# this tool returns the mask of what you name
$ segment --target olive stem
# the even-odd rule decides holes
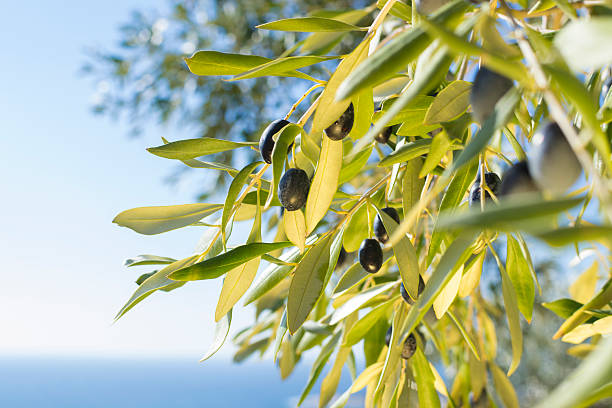
[[[289,111],[285,117],[285,120],[289,120],[292,114],[297,108],[302,101],[314,90],[325,85],[324,83],[319,83],[314,85],[310,88],[294,103]]]
[[[307,122],[309,118],[317,107],[321,97],[321,95],[320,94],[317,98],[304,114],[302,116],[297,123],[297,125],[302,126]]]

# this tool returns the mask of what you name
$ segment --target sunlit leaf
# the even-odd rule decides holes
[[[555,35],[554,41],[557,48],[563,55],[568,64],[574,69],[578,71],[592,69],[598,69],[612,63],[612,51],[609,45],[612,41],[612,17],[608,16],[597,16],[587,19],[579,19],[568,24]]]
[[[300,252],[304,253],[305,245],[306,231],[306,227],[304,215],[300,209],[296,211],[284,211],[283,218],[285,233],[287,234],[287,238],[300,249]]]
[[[255,146],[255,143],[247,142],[238,142],[206,137],[203,138],[187,139],[168,143],[160,146],[148,148],[147,151],[157,156],[170,159],[185,160],[194,159],[201,156],[213,154],[231,150],[241,147]]]
[[[498,366],[491,362],[489,366],[492,375],[495,388],[501,399],[503,403],[506,408],[519,408],[519,402],[516,393],[512,384],[508,378]]]
[[[256,161],[245,166],[234,178],[228,190],[223,208],[221,226],[222,230],[225,230],[231,215],[231,211],[236,203],[238,196],[249,176],[253,171],[262,162]]]
[[[300,18],[290,18],[266,23],[256,26],[256,28],[267,30],[302,32],[331,32],[354,31],[359,31],[363,29],[361,28],[338,20],[319,17],[304,17]]]
[[[393,298],[379,305],[368,313],[354,324],[346,337],[345,344],[349,347],[358,343],[379,320],[387,320],[390,316],[396,298]]]
[[[385,292],[395,285],[396,285],[395,281],[385,284],[374,286],[368,289],[361,291],[360,293],[353,296],[332,313],[330,323],[333,325],[341,321],[352,313],[356,311],[373,298]]]
[[[175,262],[177,260],[172,258],[153,255],[140,255],[134,258],[126,259],[124,262],[124,266],[128,267],[145,265],[168,264]]]
[[[220,204],[193,203],[195,204],[188,204],[167,206],[139,207],[124,211],[117,215],[112,221],[121,226],[127,227],[139,233],[147,235],[154,235],[190,225],[215,212],[224,207]]]
[[[530,322],[532,317],[533,305],[535,297],[535,289],[533,279],[526,259],[518,242],[511,235],[507,235],[507,249],[506,270],[515,290],[519,309],[527,321]]]
[[[469,100],[472,83],[465,81],[453,81],[437,95],[427,111],[425,118],[424,123],[428,124],[432,124],[451,121],[457,118],[466,111],[469,105]]]
[[[233,77],[232,80],[241,80],[251,78],[266,76],[282,76],[286,72],[338,58],[337,56],[291,56],[270,61],[249,70],[241,73]]]
[[[225,341],[229,332],[232,316],[232,310],[230,309],[226,315],[219,319],[216,325],[212,343],[207,351],[200,361],[202,362],[208,359],[214,355],[221,348]]]
[[[462,274],[464,268],[460,268],[455,272],[454,272],[452,277],[440,292],[433,302],[433,307],[435,314],[438,319],[442,318],[454,300],[457,295]]]
[[[429,362],[420,348],[418,348],[410,360],[413,368],[413,374],[417,384],[419,405],[421,407],[440,407],[440,401],[436,390],[434,386],[434,376],[430,368]]]

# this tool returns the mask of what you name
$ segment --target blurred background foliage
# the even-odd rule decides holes
[[[213,77],[196,76],[190,73],[183,59],[198,50],[214,49],[218,51],[257,55],[274,58],[292,49],[306,34],[258,30],[254,27],[265,22],[288,17],[309,15],[319,10],[342,10],[366,7],[370,2],[359,0],[291,0],[281,1],[259,0],[240,1],[232,0],[169,0],[167,10],[135,10],[118,30],[119,42],[104,49],[87,50],[83,71],[94,83],[92,109],[96,114],[128,122],[132,129],[130,136],[139,136],[145,126],[154,123],[177,129],[181,139],[206,136],[234,140],[257,141],[261,131],[271,121],[283,117],[309,85],[306,81],[294,78],[265,77],[236,82],[221,81]],[[566,264],[573,254],[565,254],[558,258],[542,259],[534,248],[536,268],[545,296],[537,295],[532,325],[524,325],[524,358],[516,374],[511,377],[523,406],[529,406],[549,392],[579,363],[580,359],[567,353],[570,345],[550,339],[563,320],[541,305],[545,301],[568,296],[567,289],[573,277],[558,272],[569,269]],[[502,303],[500,277],[494,260],[487,257],[483,280],[488,290],[482,295],[500,310]],[[511,349],[505,314],[490,313],[496,325],[499,344],[498,360],[505,365],[511,360]],[[227,184],[226,172],[208,172],[215,182],[202,185],[202,191],[193,192],[202,200]],[[355,47],[357,38],[345,33],[332,47],[320,50],[322,54],[343,54]],[[238,168],[255,157],[255,151],[250,151],[251,157],[233,157],[233,150],[216,155],[214,161],[231,164]],[[334,67],[335,61],[304,68],[305,72],[315,77],[328,78],[326,67]],[[179,166],[170,179],[175,181],[188,167]],[[359,21],[362,26],[369,24],[373,18],[371,13]],[[451,379],[456,374],[447,372]]]

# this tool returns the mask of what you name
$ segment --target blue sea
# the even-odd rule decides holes
[[[4,357],[0,357],[0,408],[59,407],[115,408],[126,407],[171,407],[176,408],[199,407],[255,407],[280,408],[295,407],[309,374],[309,362],[301,362],[288,379],[282,382],[279,373],[270,360],[255,360],[237,364],[222,360],[199,363],[197,358],[156,359],[130,358]],[[306,407],[318,406],[319,382],[311,392],[311,397],[301,406]],[[348,388],[350,379],[344,376],[337,390],[341,393]],[[360,407],[362,403],[356,398],[351,400],[347,406]]]

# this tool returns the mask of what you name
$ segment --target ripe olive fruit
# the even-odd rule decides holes
[[[413,333],[410,333],[406,339],[403,345],[403,347],[401,353],[401,357],[406,360],[411,358],[413,356],[417,349],[417,342],[416,338]]]
[[[521,161],[514,164],[514,165],[504,172],[501,183],[499,187],[499,196],[507,196],[515,194],[520,194],[538,192],[539,190],[529,171],[528,165],[526,161]]]
[[[532,177],[540,189],[559,194],[564,192],[575,183],[582,171],[581,166],[573,150],[558,125],[553,122],[546,122],[539,127],[532,139],[532,147],[529,156],[528,167]]]
[[[414,3],[419,14],[426,15],[430,14],[434,12],[439,8],[448,3],[451,0],[415,0]]]
[[[392,335],[392,331],[393,327],[391,326],[390,326],[386,333],[385,338],[385,343],[388,347],[389,346],[391,339]]]
[[[471,188],[470,193],[470,197],[469,206],[480,206],[481,194],[480,182],[481,180],[479,172],[478,175]],[[499,187],[501,181],[499,177],[496,173],[491,172],[487,172],[485,175],[485,183],[490,190],[497,196],[498,195]],[[489,192],[485,190],[485,203],[490,202],[491,196]]]
[[[347,254],[346,249],[345,251],[344,247],[341,247],[336,265],[336,268],[338,268],[342,266],[346,260]]]
[[[359,249],[358,254],[359,262],[366,272],[371,273],[375,273],[379,271],[382,265],[383,257],[382,250],[379,243],[374,239],[365,239],[362,243]]]
[[[377,143],[386,144],[388,141],[391,135],[392,131],[392,127],[390,126],[386,127],[378,133],[374,137]]]
[[[306,202],[310,186],[310,181],[308,175],[303,169],[291,168],[285,172],[279,182],[278,193],[279,200],[286,211],[295,211],[303,207]]]
[[[350,132],[353,126],[354,118],[354,110],[352,102],[344,113],[331,125],[325,129],[325,133],[329,139],[337,141],[345,138]]]
[[[374,221],[373,227],[376,238],[382,243],[388,242],[389,237],[382,220],[378,214]],[[388,215],[399,224],[400,220],[399,215],[396,209],[391,207],[386,207],[381,210]]]
[[[512,88],[513,84],[511,80],[484,67],[481,67],[475,77],[470,96],[470,104],[472,105],[473,115],[477,122],[484,123],[494,110],[496,103]]]
[[[410,297],[403,283],[400,286],[400,292],[402,297],[407,304],[412,305],[414,304],[414,300]],[[421,275],[419,275],[418,295],[417,296],[421,294],[423,292],[425,285],[425,283]]]
[[[274,121],[270,123],[262,133],[260,137],[259,148],[261,155],[263,159],[266,163],[271,164],[272,162],[272,154],[275,143],[272,137],[277,133],[284,127],[290,123],[289,121],[283,119],[279,119]]]

